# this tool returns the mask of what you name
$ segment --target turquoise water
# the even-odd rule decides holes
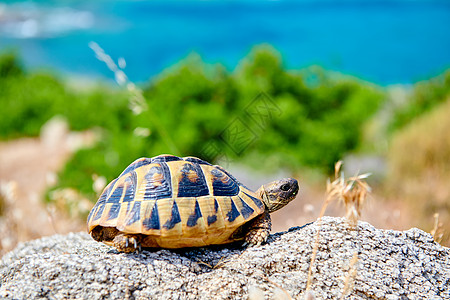
[[[450,67],[450,1],[319,1],[165,1],[42,1],[34,2],[12,1],[0,2],[0,48],[14,47],[20,51],[28,66],[52,68],[63,73],[111,78],[112,74],[103,63],[97,60],[88,45],[91,40],[96,42],[115,59],[122,57],[128,62],[125,71],[132,81],[144,81],[186,56],[193,51],[198,52],[206,62],[223,64],[232,71],[238,63],[250,50],[253,45],[263,43],[271,44],[282,53],[287,68],[294,69],[315,64],[384,85],[399,83],[411,83],[434,76]]]

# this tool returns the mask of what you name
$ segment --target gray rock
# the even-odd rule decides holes
[[[0,265],[0,298],[15,299],[184,299],[248,299],[287,299],[291,298],[324,299],[340,298],[344,290],[348,290],[347,299],[450,299],[450,249],[435,243],[431,235],[418,229],[411,229],[403,232],[377,229],[365,222],[359,222],[357,229],[351,229],[342,218],[324,217],[321,222],[293,228],[287,232],[271,235],[267,244],[257,247],[245,249],[237,245],[171,251],[167,250],[149,251],[145,250],[138,254],[118,253],[115,249],[94,241],[85,233],[51,236],[21,244],[2,258]],[[312,284],[309,292],[305,291],[309,267],[316,234],[320,226],[319,249],[313,269]],[[354,265],[350,263],[355,252],[359,258]]]

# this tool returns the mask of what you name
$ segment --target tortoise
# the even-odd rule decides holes
[[[259,245],[267,240],[271,227],[270,213],[278,210],[296,197],[299,187],[297,180],[290,178],[279,180],[262,186],[255,192],[246,187],[223,168],[195,157],[186,157],[182,158],[171,155],[161,155],[151,158],[140,158],[131,163],[119,176],[106,186],[89,215],[87,220],[88,230],[94,240],[116,247],[119,252],[134,252],[142,247],[155,248],[172,248],[199,247],[216,244],[223,244],[241,240],[250,246]]]

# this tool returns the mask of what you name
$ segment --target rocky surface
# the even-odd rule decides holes
[[[322,221],[291,229],[287,232],[271,235],[267,244],[257,247],[245,249],[238,245],[171,251],[167,250],[151,251],[145,250],[138,254],[119,253],[112,248],[94,241],[85,233],[52,236],[21,244],[3,257],[0,266],[0,298],[17,299],[75,299],[248,299],[277,299],[304,298],[308,293],[308,299],[340,299],[344,292],[347,299],[450,299],[450,249],[435,243],[430,235],[418,229],[403,231],[380,230],[365,222],[360,222],[356,229],[351,229],[342,218],[324,217]],[[312,284],[309,293],[305,291],[315,237],[319,228],[320,234],[318,251],[312,274]],[[356,252],[359,259],[351,261]]]

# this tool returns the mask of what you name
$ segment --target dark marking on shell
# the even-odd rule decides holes
[[[192,227],[196,225],[197,224],[197,220],[202,217],[201,210],[200,212],[200,207],[198,201],[196,201],[195,206],[194,213],[188,217],[187,224],[188,227]]]
[[[132,186],[128,186],[125,192],[124,199],[123,197],[123,202],[130,202],[134,200],[134,190]]]
[[[186,163],[181,170],[181,174],[179,182],[178,197],[199,197],[209,195],[209,191],[203,172],[201,168],[198,164],[194,163]]]
[[[170,155],[161,155],[159,156],[158,156],[151,158],[151,163],[157,163],[164,162],[177,161],[182,160],[182,159],[176,156]]]
[[[117,187],[116,187],[106,202],[107,203],[119,203],[123,193],[123,186],[119,186]]]
[[[97,203],[105,203],[107,198],[107,196],[110,191],[110,188],[109,191],[104,191],[99,198]]]
[[[171,212],[171,218],[162,226],[167,229],[172,229],[177,223],[181,222],[181,219],[176,201],[174,201],[173,204]]]
[[[89,224],[91,221],[92,216],[95,210],[95,208],[94,210],[95,206],[94,205],[94,208],[91,209],[91,210],[87,218],[87,223]]]
[[[210,163],[198,158],[194,157],[188,157],[183,160],[194,163],[207,165],[211,165]]]
[[[229,212],[227,214],[227,218],[229,222],[233,222],[240,214],[240,213],[237,208],[233,200],[231,198],[231,208]]]
[[[130,173],[129,177],[128,177],[131,182],[131,183],[135,188],[137,185],[137,173],[134,171]]]
[[[217,199],[215,199],[214,206],[215,213],[219,212],[218,211],[219,205]]]
[[[127,216],[128,220],[126,224],[126,225],[130,225],[134,223],[140,219],[140,212],[141,202],[139,201],[135,201],[133,207]]]
[[[216,222],[217,220],[217,215],[212,215],[214,216],[208,216],[207,219],[208,226]]]
[[[125,192],[124,199],[123,197],[123,202],[129,202],[134,200],[137,182],[137,175],[135,171],[132,171],[125,181],[125,183],[127,186]]]
[[[160,162],[159,164],[152,167],[145,176],[146,181],[145,192],[143,197],[143,201],[163,199],[172,197],[172,191],[170,171],[168,165],[164,162]]]
[[[135,161],[131,164],[121,173],[119,177],[129,172],[133,171],[138,168],[142,166],[147,165],[151,163],[151,159],[149,158],[142,158]]]
[[[224,171],[223,173],[220,169],[214,168],[212,170],[211,168],[211,173],[214,178],[220,178],[224,176]]]
[[[238,180],[230,173],[226,170],[220,166],[215,165],[215,167],[222,171],[227,175],[235,182],[240,186],[241,186],[247,189],[248,190],[252,190],[247,187],[247,186],[243,184]]]
[[[113,187],[115,184],[117,180],[117,178],[116,178],[105,188],[98,200],[98,204],[106,202],[106,201],[110,195],[112,191]]]
[[[93,221],[98,220],[101,216],[104,210],[105,206],[105,204],[102,204],[98,206],[96,214],[93,219]]]
[[[126,214],[128,214],[131,208],[131,206],[133,202],[127,202]],[[126,204],[121,204],[124,205]]]
[[[149,217],[143,220],[143,224],[145,229],[147,230],[154,229],[159,230],[160,228],[159,214],[158,213],[157,203],[156,201],[152,209],[151,213]]]
[[[241,213],[245,220],[247,220],[254,212],[254,211],[243,199],[239,197],[241,201]]]
[[[111,220],[117,218],[119,214],[121,206],[121,204],[119,203],[114,203],[111,207],[109,213],[108,211],[108,216],[107,220]]]
[[[239,181],[231,174],[226,170],[220,166],[218,166],[216,165],[215,167],[226,174],[229,177],[234,181],[240,186],[242,186],[248,189],[248,188]]]
[[[234,196],[238,194],[239,192],[239,186],[237,182],[218,169],[212,169],[211,172],[213,183],[212,182],[213,188],[213,192],[214,196]]]
[[[219,206],[218,201],[217,203],[217,199],[215,199],[214,202],[214,213],[216,214],[207,217],[207,220],[208,226],[212,224],[217,221],[217,214]]]
[[[261,200],[250,195],[244,192],[245,195],[252,199],[252,201],[259,207],[257,208],[264,209],[264,205],[262,201]]]

